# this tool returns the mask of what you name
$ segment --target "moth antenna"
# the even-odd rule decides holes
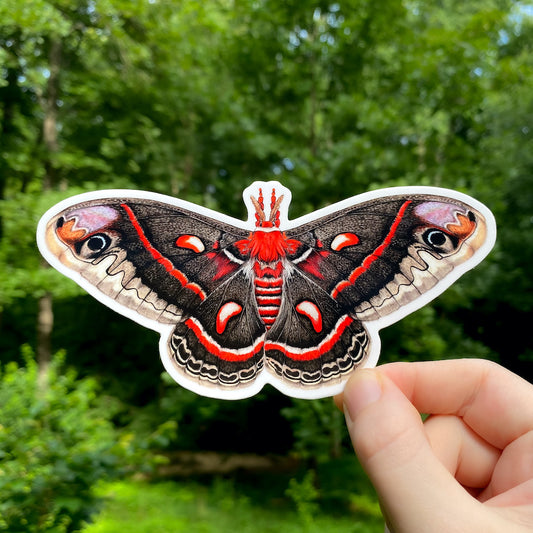
[[[269,221],[275,223],[273,222],[278,221],[279,217],[279,208],[283,200],[284,196],[285,195],[281,195],[280,197],[276,199],[272,206]],[[273,195],[273,200],[275,197],[275,195]],[[278,225],[280,224],[275,224]]]
[[[265,216],[262,204],[263,203],[259,201],[252,196],[250,196],[252,202],[255,208],[256,212],[256,226],[260,226],[262,222],[264,222],[266,217]],[[260,193],[260,199],[262,199],[262,195]]]

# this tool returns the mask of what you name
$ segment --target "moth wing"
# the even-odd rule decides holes
[[[242,273],[247,258],[242,256],[234,243],[247,237],[249,232],[242,227],[242,222],[172,198],[131,191],[118,191],[108,197],[95,197],[91,194],[72,198],[48,212],[42,219],[38,231],[38,240],[42,253],[52,265],[74,280],[99,300],[116,311],[162,334],[161,355],[166,368],[178,381],[203,394],[226,398],[226,391],[217,392],[212,386],[228,389],[247,387],[256,379],[262,366],[262,338],[265,328],[257,313],[255,304],[245,300],[253,298],[251,280]]]
[[[264,341],[265,325],[260,319],[253,296],[252,281],[243,270],[239,270],[216,288],[198,307],[195,313],[177,325],[168,340],[167,348],[170,355],[170,363],[166,370],[179,381],[181,376],[188,380],[191,389],[200,391],[204,394],[218,396],[218,389],[227,389],[226,398],[235,395],[242,397],[243,393],[240,389],[247,389],[246,396],[256,392],[265,384],[262,379],[257,380],[263,368]]]
[[[394,322],[428,302],[442,292],[462,274],[483,259],[494,244],[495,224],[491,213],[486,207],[468,196],[442,189],[428,188],[426,193],[421,193],[422,188],[397,188],[363,196],[371,199],[361,201],[359,197],[341,203],[338,209],[332,208],[322,217],[318,211],[316,218],[304,217],[305,222],[288,231],[286,236],[304,243],[290,258],[297,269],[318,285],[348,313],[363,321],[379,321],[380,328]]]
[[[276,322],[267,333],[265,343],[265,364],[268,370],[280,379],[291,395],[302,397],[315,397],[317,388],[321,388],[321,395],[325,395],[328,388],[337,392],[348,374],[359,366],[364,365],[370,352],[370,339],[361,322],[351,315],[311,279],[294,269],[289,275],[284,286],[284,298]]]
[[[225,253],[232,242],[246,236],[247,232],[235,226],[193,211],[194,205],[159,195],[144,194],[149,198],[121,197],[118,192],[112,197],[83,200],[94,195],[81,195],[57,206],[42,218],[39,228],[38,241],[44,256],[55,266],[109,306],[123,314],[141,316],[155,323],[176,323],[176,318],[195,309],[219,285],[219,279],[233,274],[242,266],[238,259]],[[135,191],[122,191],[131,195]]]

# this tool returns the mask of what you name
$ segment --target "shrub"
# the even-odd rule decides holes
[[[47,373],[45,383],[39,377],[39,369],[32,356],[30,348],[25,347],[23,353],[27,365],[22,367],[10,362],[0,371],[0,531],[35,533],[40,532],[66,533],[78,530],[97,508],[98,499],[93,492],[94,483],[102,479],[109,479],[122,472],[128,456],[132,452],[130,438],[124,435],[120,437],[110,420],[114,410],[101,404],[95,379],[79,379],[73,370],[61,371],[63,359],[61,353],[54,357]]]

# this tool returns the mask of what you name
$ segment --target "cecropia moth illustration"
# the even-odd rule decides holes
[[[352,371],[377,364],[380,350],[379,331],[429,302],[486,256],[495,242],[496,226],[491,212],[475,199],[455,191],[430,187],[400,187],[367,192],[293,220],[287,219],[291,192],[278,182],[254,182],[242,193],[249,215],[245,222],[176,198],[142,191],[114,190],[81,194],[60,203],[43,215],[38,227],[38,246],[48,262],[110,308],[161,334],[160,355],[167,371],[181,385],[197,393],[216,398],[237,399],[255,395],[267,382],[292,397],[317,398],[338,394]]]

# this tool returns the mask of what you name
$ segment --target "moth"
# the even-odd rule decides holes
[[[404,187],[379,190],[358,195],[291,221],[287,216],[292,193],[279,182],[254,182],[243,193],[249,219],[242,221],[179,199],[143,191],[115,190],[81,194],[56,205],[41,218],[37,234],[39,248],[48,262],[110,308],[160,333],[160,356],[167,371],[179,384],[195,392],[215,398],[236,399],[251,396],[268,383],[294,398],[318,398],[339,393],[350,374],[357,368],[376,365],[380,350],[379,331],[429,302],[487,255],[495,242],[496,226],[491,212],[475,199],[451,190],[428,187]]]

